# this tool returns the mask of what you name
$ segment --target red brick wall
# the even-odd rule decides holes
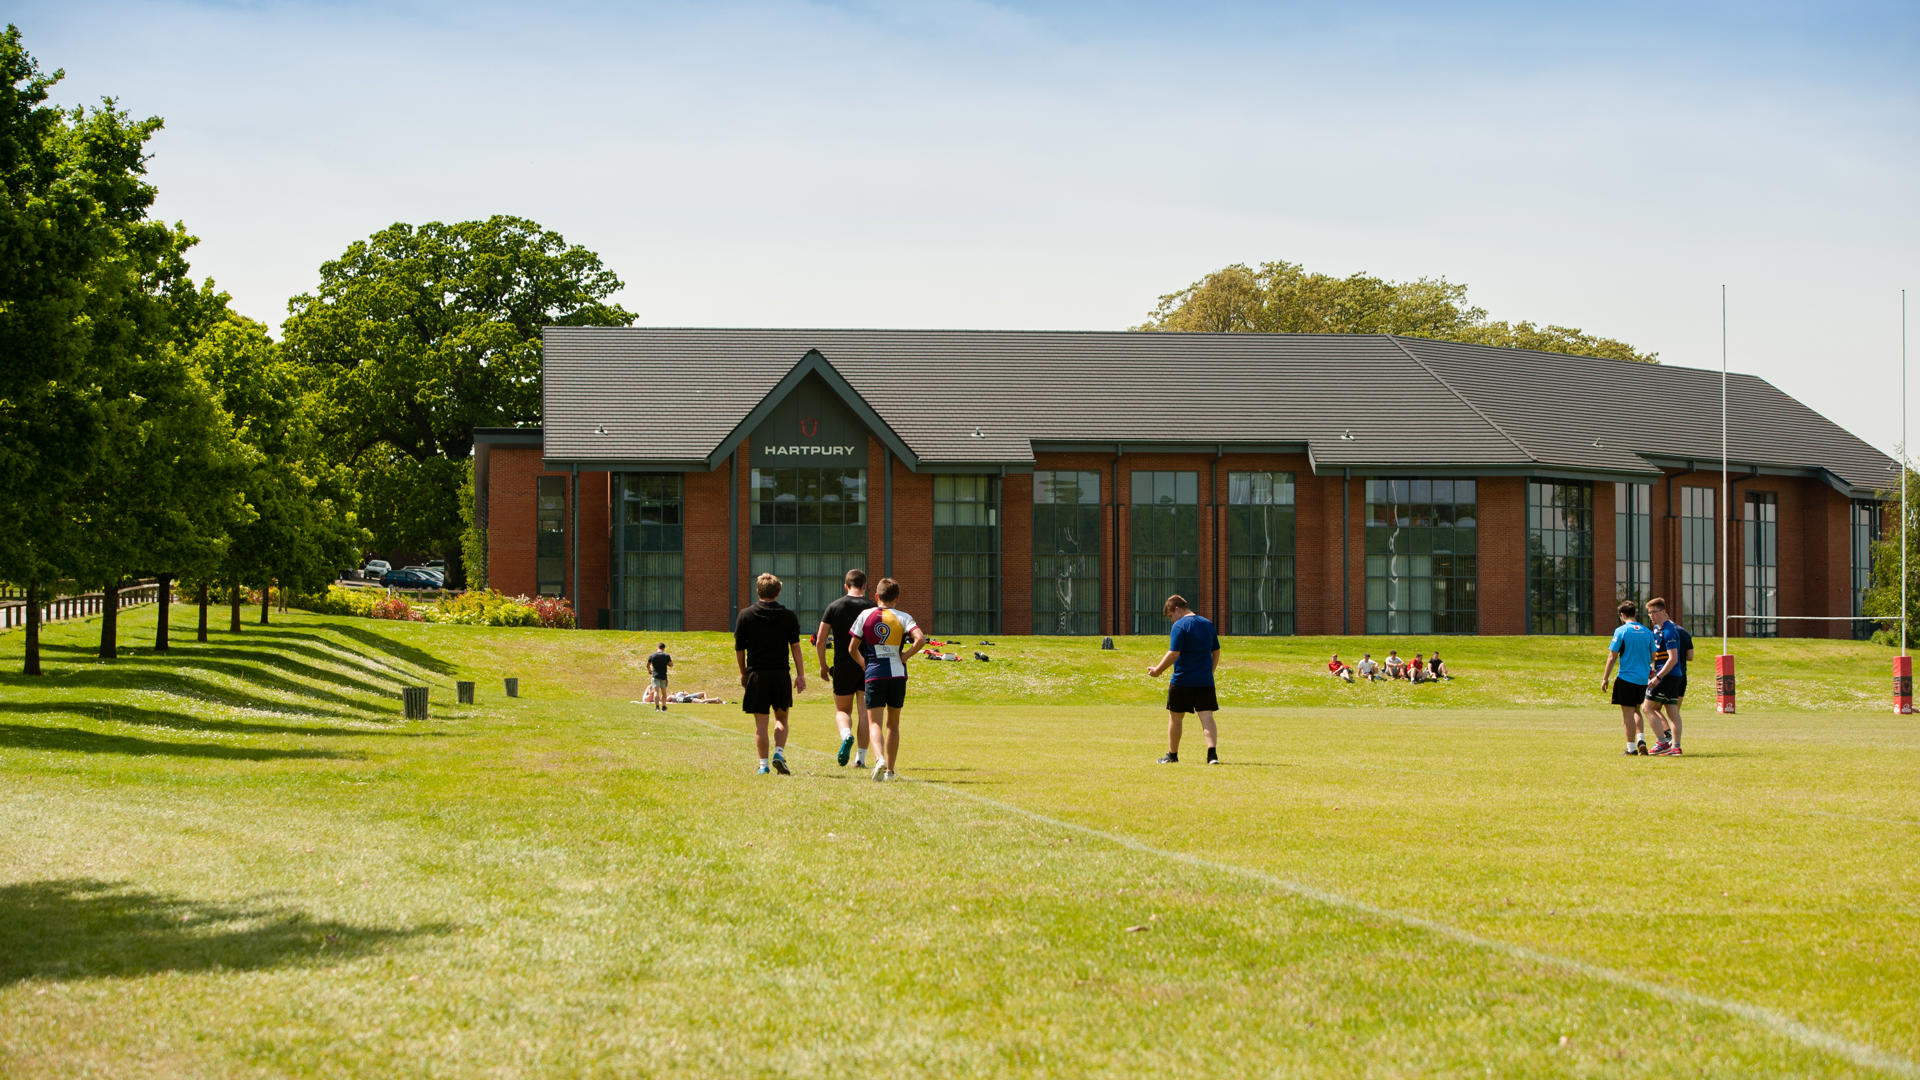
[[[537,480],[541,473],[541,448],[504,445],[489,447],[487,575],[490,588],[512,595],[532,595],[536,588],[535,550],[537,525]]]
[[[1617,557],[1615,527],[1616,502],[1613,482],[1596,480],[1593,484],[1593,550],[1594,554],[1593,617],[1592,625],[1595,632],[1609,632],[1617,623],[1615,580],[1615,561]]]
[[[933,491],[931,474],[911,472],[897,457],[894,461],[893,516],[894,543],[893,564],[888,576],[895,578],[902,587],[901,606],[928,625],[930,635],[941,636],[939,613],[934,603],[933,566]]]
[[[1526,481],[1520,478],[1490,477],[1478,480],[1478,577],[1479,631],[1483,634],[1517,635],[1526,633],[1526,526],[1525,507]]]
[[[1001,625],[1007,634],[1030,634],[1033,629],[1032,474],[1010,474],[1003,479],[1001,493]]]
[[[885,576],[895,576],[887,564],[885,546],[887,452],[883,443],[869,435],[867,472],[868,480],[868,530],[866,570],[870,584]]]
[[[685,475],[684,534],[684,624],[687,630],[723,631],[730,629],[733,612],[728,610],[729,555],[727,499],[729,461],[717,469]]]
[[[611,539],[610,473],[603,472],[582,472],[579,476],[579,540],[578,549],[580,598],[574,603],[583,627],[589,629],[604,628],[599,619],[599,610],[611,607],[610,575]],[[568,588],[572,586],[571,567],[569,567]],[[569,559],[574,549],[569,545]]]

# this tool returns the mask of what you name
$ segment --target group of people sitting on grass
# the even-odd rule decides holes
[[[1437,651],[1424,657],[1416,652],[1410,661],[1400,657],[1396,650],[1390,649],[1383,662],[1377,662],[1366,652],[1357,666],[1342,661],[1336,652],[1326,666],[1330,675],[1351,684],[1359,677],[1369,681],[1406,680],[1416,684],[1453,678]]]

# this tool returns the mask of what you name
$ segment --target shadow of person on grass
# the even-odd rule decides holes
[[[0,723],[0,747],[42,750],[62,750],[90,753],[114,753],[135,756],[165,755],[191,758],[254,761],[302,759],[363,760],[365,754],[316,749],[280,749],[237,746],[214,743],[179,743],[105,734],[76,728]]]
[[[27,979],[65,980],[139,976],[153,973],[259,969],[347,960],[417,936],[444,934],[453,928],[445,923],[410,927],[367,927],[316,918],[298,909],[263,904],[198,901],[91,879],[31,881],[0,886],[0,988]]]
[[[448,737],[451,733],[436,731],[401,731],[382,728],[351,728],[335,726],[278,724],[206,718],[178,712],[102,702],[60,701],[0,702],[0,713],[47,715],[66,715],[126,724],[244,735],[361,736],[416,738],[429,737]]]

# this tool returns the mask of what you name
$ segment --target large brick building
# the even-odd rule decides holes
[[[1729,610],[1735,633],[1850,636],[1863,624],[1798,622],[1772,616],[1857,616],[1893,460],[1759,378],[1732,377],[1729,464],[1734,527],[1723,552],[1719,373],[1387,336],[554,328],[546,332],[543,427],[477,432],[476,488],[492,587],[573,597],[586,627],[725,630],[762,570],[778,572],[804,622],[832,597],[849,566],[900,579],[907,608],[940,634],[1161,632],[1163,597],[1181,591],[1234,634],[1605,632],[1617,598],[1665,595],[1702,636]]]

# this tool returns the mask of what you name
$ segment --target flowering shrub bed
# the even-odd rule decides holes
[[[419,605],[379,589],[330,586],[324,595],[297,596],[292,606],[324,614],[470,625],[516,627],[575,628],[577,618],[568,599],[552,597],[529,598],[525,596],[511,597],[493,590],[475,590],[442,596],[436,603]]]
[[[471,590],[459,595],[445,597],[426,611],[427,621],[468,625],[505,626],[542,626],[539,614],[524,597],[514,598],[493,590]]]

